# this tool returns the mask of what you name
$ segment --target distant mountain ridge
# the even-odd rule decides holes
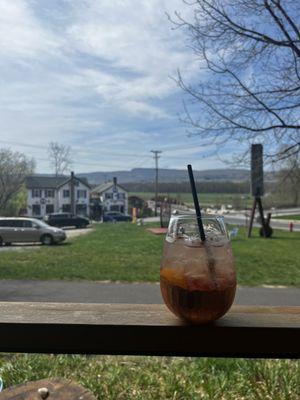
[[[86,178],[91,184],[100,184],[113,179],[116,176],[119,183],[141,183],[154,182],[155,178],[155,168],[135,168],[129,171],[119,171],[101,172],[79,173],[75,175]],[[245,169],[212,169],[210,170],[195,170],[194,175],[196,180],[225,181],[233,181],[240,182],[250,180],[250,171]],[[189,180],[187,170],[175,169],[159,169],[159,182],[184,182]]]

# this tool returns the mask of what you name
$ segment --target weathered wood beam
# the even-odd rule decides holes
[[[0,352],[47,353],[121,354],[192,356],[236,357],[300,358],[300,307],[235,306],[230,311],[227,315],[213,324],[202,326],[193,326],[185,324],[170,313],[164,305],[124,304],[43,303],[0,302]]]

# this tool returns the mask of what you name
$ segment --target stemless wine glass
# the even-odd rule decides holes
[[[196,214],[190,215],[175,215],[171,218],[165,242],[160,273],[160,284],[163,299],[169,309],[179,317],[194,324],[204,324],[218,319],[228,311],[233,302],[236,289],[236,277],[233,256],[223,217],[219,216],[212,216],[202,218],[206,240],[201,242]]]

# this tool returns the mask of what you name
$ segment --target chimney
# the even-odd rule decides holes
[[[113,177],[113,183],[115,187],[117,184],[117,177]]]

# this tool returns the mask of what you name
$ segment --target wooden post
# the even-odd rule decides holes
[[[266,222],[264,216],[262,204],[261,199],[260,197],[256,199],[256,201],[258,205],[259,212],[261,220],[262,227],[263,231],[263,236],[266,237],[267,237],[267,233]]]
[[[251,235],[253,224],[255,213],[256,206],[257,200],[257,199],[258,198],[254,197],[251,213],[249,225],[248,232],[248,238],[252,237],[251,236]]]

